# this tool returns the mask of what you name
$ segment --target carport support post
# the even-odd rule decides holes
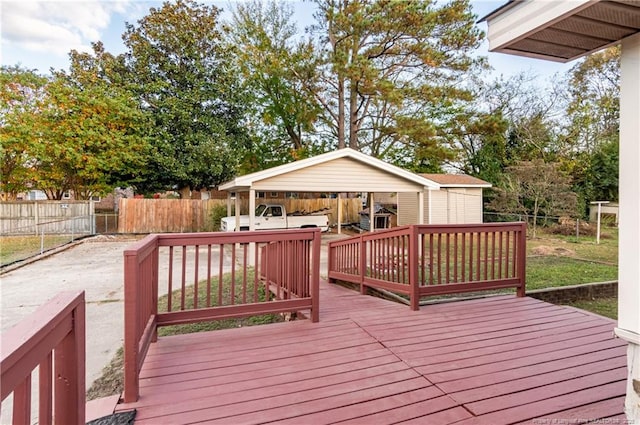
[[[241,195],[236,190],[235,195],[235,231],[239,231],[240,229],[240,201],[239,196]]]
[[[255,196],[256,192],[254,189],[250,189],[249,192],[249,230],[254,232],[255,228]]]
[[[425,224],[424,203],[424,188],[422,191],[418,192],[418,224]]]
[[[374,199],[374,195],[373,191],[368,193],[369,199],[369,206],[370,232],[374,232],[375,228],[375,210]]]
[[[227,192],[227,200],[226,204],[227,212],[227,217],[230,217],[232,212],[231,196],[231,192]]]
[[[622,40],[620,71],[620,141],[619,216],[619,245],[618,252],[619,264],[618,325],[614,333],[628,342],[627,356],[628,370],[625,412],[631,422],[640,423],[640,314],[640,287],[637,283],[640,279],[640,263],[637,256],[640,251],[640,171],[640,121],[637,116],[640,109],[640,33]]]
[[[341,193],[338,192],[336,197],[337,201],[337,233],[340,234],[342,233],[342,202]]]

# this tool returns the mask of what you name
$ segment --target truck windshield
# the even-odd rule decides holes
[[[261,204],[257,206],[255,212],[255,216],[261,216],[263,212],[266,208],[266,205],[262,204]]]

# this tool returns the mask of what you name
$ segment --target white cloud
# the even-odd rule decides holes
[[[72,1],[23,1],[18,2],[10,1],[2,1],[1,6],[2,43],[34,52],[40,52],[53,53],[60,56],[66,56],[71,49],[82,51],[89,50],[90,42],[100,40],[102,34],[109,26],[111,18],[114,13],[124,13],[128,4],[128,0],[107,2],[96,0]]]

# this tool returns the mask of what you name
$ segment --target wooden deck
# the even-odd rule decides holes
[[[405,306],[322,282],[319,324],[305,320],[239,329],[166,337],[151,346],[141,371],[139,402],[118,405],[117,411],[137,409],[136,424],[167,424],[206,423],[245,424],[255,423],[302,424],[349,423],[372,424],[447,424],[582,423],[599,419],[603,423],[625,423],[623,409],[626,380],[626,342],[613,338],[614,321],[574,309],[549,304],[534,299],[504,296],[423,306],[419,311],[411,311]]]

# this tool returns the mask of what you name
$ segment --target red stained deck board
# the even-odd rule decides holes
[[[428,382],[421,377],[413,378],[407,371],[384,375],[380,375],[360,380],[282,395],[271,396],[266,391],[263,398],[241,403],[236,403],[215,407],[199,404],[195,410],[190,403],[183,406],[189,410],[175,415],[169,415],[162,417],[162,421],[169,420],[169,424],[178,422],[185,423],[196,422],[242,424],[253,423],[265,423],[302,415],[326,409],[338,407],[372,399],[386,397],[395,394],[429,386]],[[136,418],[136,423],[159,423],[156,417],[147,422],[139,414]]]
[[[348,406],[364,402],[370,400],[383,399],[415,389],[421,389],[425,381],[421,378],[416,378],[409,381],[392,383],[392,384],[377,386],[369,389],[357,390],[352,392],[320,399],[307,401],[296,404],[251,413],[246,415],[234,416],[233,418],[204,422],[210,424],[222,423],[243,424],[257,424],[273,422],[279,424],[285,419],[298,417],[310,413],[336,409],[344,406]],[[318,422],[301,420],[296,423],[302,424],[307,423],[328,423],[325,421],[319,420]],[[431,392],[436,392],[435,387]]]
[[[396,423],[413,419],[429,417],[436,412],[449,411],[449,420],[445,422],[444,421],[430,422],[421,422],[424,424],[437,424],[450,423],[456,420],[460,420],[471,416],[467,411],[456,404],[452,399],[447,396],[440,396],[440,397],[418,401],[411,404],[402,405],[386,410],[381,409],[376,406],[377,399],[373,403],[367,412],[365,409],[365,416],[359,416],[343,420],[336,423],[343,424],[360,424],[364,425],[379,424],[387,424]],[[405,393],[393,397],[398,398],[404,402]],[[333,423],[333,420],[326,420],[323,422],[314,422],[317,423]],[[304,420],[297,423],[307,423]]]
[[[245,351],[278,346],[293,342],[298,342],[311,339],[311,329],[316,339],[323,338],[341,337],[346,334],[351,334],[361,329],[353,323],[344,321],[338,322],[333,326],[317,326],[306,321],[297,321],[303,326],[297,325],[290,331],[281,332],[285,328],[278,326],[272,329],[266,325],[250,327],[252,331],[256,328],[262,332],[256,333],[251,332],[248,337],[243,333],[234,333],[215,331],[206,338],[202,336],[196,340],[192,338],[183,338],[183,334],[164,338],[175,339],[170,343],[158,345],[149,356],[161,355],[168,358],[172,355],[179,357],[185,353],[205,349],[209,352],[226,354],[232,351]]]
[[[144,364],[140,401],[136,404],[121,404],[116,410],[138,409],[137,424],[222,423],[340,423],[491,424],[525,422],[537,418],[586,418],[619,417],[623,414],[626,349],[625,342],[611,338],[614,322],[577,310],[549,304],[535,299],[500,296],[423,306],[420,311],[411,311],[407,306],[368,296],[341,287],[322,283],[320,322],[313,324],[306,320],[254,327],[163,338],[152,344]]]
[[[554,360],[563,359],[589,352],[596,352],[610,348],[614,348],[618,342],[610,340],[582,346],[564,349],[536,355],[526,358],[516,358],[494,363],[481,364],[481,365],[465,367],[461,369],[447,370],[440,372],[429,368],[431,373],[423,373],[423,367],[417,367],[416,369],[419,373],[424,374],[430,380],[435,383],[445,382],[451,380],[488,374],[503,370],[521,367],[532,364],[542,363]],[[469,363],[473,363],[472,359]]]
[[[484,424],[491,425],[512,424],[529,420],[539,417],[544,417],[553,418],[555,413],[570,409],[574,409],[576,417],[584,418],[586,414],[581,413],[580,407],[585,405],[588,410],[590,404],[596,403],[616,397],[624,397],[626,386],[626,381],[620,381],[608,384],[573,392],[569,394],[538,401],[515,407],[505,409],[484,415],[478,416],[466,421],[462,421],[457,425]]]
[[[572,339],[562,339],[542,344],[537,343],[532,346],[518,347],[508,346],[487,354],[479,353],[474,356],[466,356],[464,357],[452,355],[449,361],[442,357],[429,357],[418,359],[407,360],[408,364],[415,367],[420,367],[421,374],[427,374],[445,372],[451,370],[457,370],[489,364],[493,364],[513,359],[529,359],[533,358],[537,359],[537,355],[552,355],[556,352],[571,349],[578,353],[589,350],[598,345],[595,344],[605,344],[607,348],[618,345],[617,343],[608,332],[602,332],[591,335]]]
[[[566,358],[562,358],[547,362],[528,365],[511,369],[502,370],[498,370],[491,373],[474,377],[463,377],[452,381],[442,382],[437,385],[447,393],[452,393],[474,388],[479,388],[493,384],[501,383],[505,383],[509,381],[543,374],[549,372],[559,371],[579,365],[586,365],[595,363],[601,361],[611,361],[617,358],[624,358],[626,362],[626,350],[620,347],[594,352]]]
[[[471,417],[471,416],[467,410],[461,407],[455,407],[457,408],[450,409],[432,414],[397,423],[404,425],[428,425],[426,424],[440,425],[453,424]]]
[[[626,367],[626,359],[622,357],[615,357],[615,358],[587,364],[583,364],[547,373],[535,374],[531,376],[490,385],[465,390],[458,392],[450,392],[451,396],[460,403],[467,403],[522,391],[572,379],[591,375],[595,373],[620,368]]]
[[[241,382],[245,380],[252,380],[292,373],[301,373],[341,364],[348,364],[356,362],[365,362],[369,359],[375,359],[383,357],[389,357],[389,351],[376,344],[354,347],[336,351],[311,354],[306,356],[299,356],[293,359],[287,358],[254,363],[249,365],[241,365],[215,369],[204,369],[188,373],[165,375],[141,380],[141,387],[171,384],[171,389],[177,391],[183,388],[192,388],[192,381],[200,381],[209,383],[213,385],[219,381],[226,382]]]
[[[470,403],[466,403],[464,406],[477,416],[488,413],[547,399],[564,395],[587,388],[592,388],[615,382],[619,382],[626,368],[614,369],[563,381],[505,395]]]
[[[429,312],[431,317],[430,324],[435,328],[447,327],[456,320],[466,320],[478,318],[504,317],[505,314],[514,313],[523,313],[532,310],[539,310],[542,308],[553,309],[557,307],[550,304],[542,305],[538,302],[518,302],[508,303],[502,300],[502,305],[498,305],[491,307],[487,307],[481,304],[471,304],[466,308],[457,312],[448,312],[445,314],[439,314],[434,305],[423,306],[422,310]],[[386,316],[382,322],[374,315],[375,320],[370,320],[359,317],[358,322],[366,326],[369,330],[373,331],[389,329],[410,329],[414,326],[422,326],[425,319],[423,315],[408,316],[399,311],[398,314],[393,316]]]
[[[381,385],[412,379],[418,377],[416,373],[399,363],[395,363],[328,377],[322,377],[281,385],[266,385],[262,388],[236,393],[232,393],[220,395],[217,391],[213,394],[208,394],[207,389],[202,389],[199,397],[177,405],[172,404],[174,392],[165,392],[162,397],[154,400],[154,416],[158,413],[164,415],[209,408],[216,407],[215,411],[232,410],[251,412],[259,406],[265,408],[260,404],[262,399],[269,397],[272,408],[276,405],[287,405],[305,399],[315,399],[337,394],[349,393],[360,388],[371,388]],[[142,396],[138,402],[143,406],[145,402]],[[429,384],[424,378],[420,378],[424,383]]]
[[[427,342],[434,342],[440,340],[447,340],[454,343],[456,338],[463,337],[479,333],[484,334],[497,333],[512,330],[516,330],[532,326],[555,323],[580,317],[579,313],[567,312],[551,317],[542,317],[538,318],[534,317],[524,320],[504,321],[498,324],[488,324],[483,327],[477,328],[468,327],[463,325],[446,331],[432,332],[427,329],[420,334],[417,333],[412,335],[402,334],[398,334],[396,338],[387,340],[380,338],[388,347],[394,347],[411,344]]]
[[[537,417],[519,424],[536,424],[553,423],[553,418],[557,424],[566,423],[566,424],[575,423],[586,423],[590,421],[607,418],[618,419],[614,421],[603,421],[600,423],[618,424],[620,425],[627,424],[626,416],[618,414],[624,407],[624,400],[619,398],[613,398],[606,400],[575,408],[553,413],[552,418],[548,417]]]
[[[293,370],[288,373],[269,376],[262,378],[257,377],[240,380],[234,375],[228,375],[221,377],[212,376],[208,378],[183,382],[172,386],[170,390],[172,394],[172,402],[181,402],[200,397],[203,391],[209,396],[224,396],[229,393],[242,392],[259,389],[261,393],[264,388],[278,386],[278,391],[282,390],[289,386],[295,385],[303,388],[310,383],[323,379],[327,382],[336,382],[336,378],[340,379],[355,375],[361,369],[371,373],[370,369],[395,363],[401,364],[393,354],[368,360],[318,368],[306,371],[297,371]],[[144,397],[144,405],[159,404],[167,400],[163,387],[159,387],[150,395]],[[404,369],[404,366],[398,366],[398,369]],[[308,384],[301,382],[308,380]],[[265,368],[270,367],[265,364]]]
[[[189,354],[190,359],[193,363],[204,362],[211,362],[228,358],[230,353],[233,353],[236,358],[248,357],[267,357],[274,353],[283,354],[283,348],[287,349],[286,354],[290,354],[294,357],[298,352],[308,351],[308,346],[313,344],[316,348],[325,347],[327,351],[342,341],[356,341],[360,344],[375,342],[375,340],[361,329],[355,327],[350,330],[340,335],[333,335],[325,337],[321,334],[315,339],[311,337],[311,332],[308,332],[306,337],[300,338],[296,341],[289,341],[276,345],[271,345],[263,347],[257,347],[251,346],[247,349],[239,350],[231,350],[227,352],[220,350],[210,350],[203,348],[185,351]],[[179,353],[170,353],[158,358],[153,354],[146,363],[148,368],[155,368],[157,363],[165,367],[172,364],[181,364],[184,360],[185,352]],[[225,340],[219,339],[218,345],[222,345]],[[268,339],[268,335],[261,337]]]
[[[157,361],[150,365],[145,364],[142,369],[140,374],[141,378],[157,376],[164,374],[167,369],[172,373],[180,373],[201,370],[203,366],[208,368],[233,366],[240,364],[247,364],[285,357],[292,357],[309,354],[322,351],[331,351],[337,349],[373,343],[373,339],[367,336],[361,336],[356,338],[342,339],[312,343],[302,346],[294,347],[289,351],[285,350],[281,347],[272,349],[267,352],[261,352],[247,353],[246,355],[231,357],[225,357],[215,360],[200,357],[197,362],[187,356],[188,364],[174,359],[167,362]]]
[[[515,304],[507,308],[487,310],[478,310],[471,308],[464,313],[450,314],[443,314],[432,311],[430,306],[425,306],[421,309],[429,314],[430,318],[429,322],[433,331],[437,332],[440,330],[459,325],[480,325],[496,321],[500,322],[506,317],[514,319],[534,317],[537,316],[552,316],[558,314],[568,314],[570,310],[549,304],[543,305],[519,305]],[[426,319],[425,315],[418,315],[415,317],[408,317],[405,326],[398,322],[377,321],[375,325],[364,323],[359,319],[358,321],[373,332],[380,331],[379,335],[385,335],[385,331],[389,333],[395,330],[401,330],[409,332],[424,330],[423,325]]]
[[[577,318],[572,321],[567,321],[553,324],[553,327],[549,327],[544,329],[539,329],[524,333],[520,331],[514,330],[509,335],[488,337],[482,339],[478,338],[483,334],[478,334],[467,337],[460,337],[453,343],[450,341],[438,343],[433,342],[407,345],[392,348],[394,352],[400,354],[407,359],[443,355],[460,352],[469,352],[472,350],[482,349],[490,347],[522,343],[531,345],[533,340],[550,336],[563,335],[578,333],[584,330],[589,331],[595,327],[602,327],[609,330],[611,326],[598,321],[597,319],[585,320],[581,318]],[[552,334],[548,331],[553,329]]]
[[[310,414],[295,417],[278,421],[278,425],[321,424],[349,420],[368,415],[372,412],[382,412],[373,423],[391,423],[391,416],[387,416],[382,421],[382,415],[388,412],[401,410],[417,412],[419,407],[422,414],[426,414],[453,407],[457,405],[452,399],[445,395],[433,385],[413,391],[399,393],[382,398],[366,400],[362,402],[332,409],[323,410]]]

